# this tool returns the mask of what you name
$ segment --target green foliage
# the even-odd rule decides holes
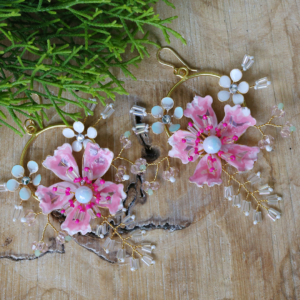
[[[125,75],[135,79],[134,75],[128,70],[128,65],[137,65],[145,56],[149,56],[146,46],[150,44],[160,47],[157,43],[149,40],[148,33],[144,31],[144,25],[157,27],[163,32],[165,39],[169,43],[169,33],[186,43],[180,34],[164,25],[175,19],[176,17],[161,20],[151,6],[160,0],[45,0],[0,0],[0,55],[0,106],[5,110],[0,110],[0,123],[7,126],[20,135],[24,132],[21,121],[17,115],[21,114],[32,119],[42,127],[42,116],[46,117],[45,109],[54,107],[64,123],[68,124],[67,117],[77,121],[82,116],[78,113],[67,113],[61,108],[68,103],[83,109],[85,115],[94,113],[86,106],[92,101],[79,96],[78,91],[87,94],[85,98],[96,97],[104,106],[106,97],[115,100],[115,94],[126,94],[121,82],[110,72],[111,67],[119,67]],[[127,46],[138,55],[128,60],[123,60],[122,56],[125,52]],[[33,99],[32,94],[37,94],[50,100],[50,104],[43,104]],[[18,130],[5,122],[6,116],[7,112],[16,123]],[[68,92],[73,95],[76,101],[61,97],[63,92]],[[168,5],[174,8],[174,5],[167,0],[162,0]],[[35,90],[38,82],[39,89]]]

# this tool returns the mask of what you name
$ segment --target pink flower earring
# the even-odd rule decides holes
[[[283,125],[278,125],[271,122],[276,118],[281,118],[285,114],[282,103],[272,107],[272,114],[269,120],[261,125],[256,125],[256,121],[245,104],[244,95],[252,88],[256,90],[267,88],[271,83],[266,77],[258,80],[251,86],[245,81],[240,81],[242,77],[242,72],[247,70],[254,64],[254,56],[245,55],[241,65],[243,70],[233,69],[230,73],[230,77],[210,72],[198,72],[187,65],[174,50],[168,47],[164,47],[157,51],[157,59],[162,64],[173,68],[175,75],[181,78],[170,90],[166,97],[161,100],[162,106],[154,106],[149,114],[143,107],[133,107],[129,112],[144,119],[148,114],[155,118],[161,118],[163,122],[156,122],[151,127],[154,134],[161,134],[164,130],[168,137],[168,142],[172,148],[169,152],[169,157],[180,159],[184,165],[199,160],[194,173],[189,179],[190,183],[195,183],[198,187],[219,185],[222,183],[221,174],[226,175],[228,179],[227,184],[224,188],[224,198],[232,202],[233,206],[240,208],[245,216],[249,216],[252,207],[253,223],[256,224],[262,221],[261,209],[267,210],[269,217],[274,221],[280,218],[280,212],[273,208],[282,198],[273,192],[272,188],[266,183],[261,183],[260,172],[249,174],[246,181],[239,179],[241,174],[251,171],[258,158],[258,153],[263,149],[272,152],[274,140],[272,136],[264,134],[263,128],[269,126],[280,128],[282,137],[288,137],[296,128],[288,122]],[[218,99],[222,102],[232,99],[234,106],[224,105],[225,116],[219,123],[212,107],[213,100],[211,96],[201,97],[196,95],[192,102],[187,104],[185,111],[178,106],[171,117],[168,112],[174,107],[174,102],[170,95],[185,81],[200,76],[211,76],[219,79],[219,85],[228,90],[223,90],[218,93]],[[255,147],[239,144],[239,138],[246,132],[249,127],[254,127],[261,133],[262,138]],[[171,51],[184,66],[177,68],[173,65],[162,60],[159,53],[163,50]],[[180,119],[183,115],[189,119],[187,130],[180,130],[180,125],[172,123],[174,119]],[[135,127],[143,127],[147,132],[149,124],[141,123]],[[234,194],[234,186],[238,188]],[[135,134],[141,134],[136,129]]]

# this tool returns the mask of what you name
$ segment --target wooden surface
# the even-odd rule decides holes
[[[271,88],[259,91],[250,91],[246,96],[246,101],[258,123],[266,123],[272,105],[284,102],[287,117],[298,129],[292,138],[283,140],[275,129],[268,130],[275,138],[275,149],[272,153],[262,152],[255,168],[261,171],[266,181],[274,186],[277,193],[284,197],[279,207],[283,216],[276,224],[269,220],[264,212],[262,225],[253,226],[251,217],[246,217],[223,198],[223,186],[200,189],[186,180],[195,170],[196,164],[181,165],[178,160],[172,159],[171,163],[180,169],[182,179],[175,184],[161,182],[161,189],[148,198],[142,196],[139,188],[131,190],[131,198],[136,200],[131,210],[137,214],[137,226],[151,224],[154,228],[163,227],[170,230],[150,230],[146,238],[157,245],[155,252],[156,263],[154,267],[143,266],[138,272],[131,272],[128,266],[111,264],[97,256],[98,239],[88,246],[96,251],[88,251],[85,247],[89,241],[72,241],[64,249],[60,249],[33,260],[30,243],[39,238],[46,220],[41,218],[39,225],[31,229],[11,221],[12,206],[19,201],[16,194],[1,194],[0,227],[0,299],[137,299],[141,300],[148,299],[224,299],[300,299],[300,244],[299,233],[300,217],[299,147],[300,71],[300,2],[296,0],[276,1],[218,1],[174,0],[177,10],[172,10],[160,2],[155,9],[164,18],[175,14],[180,17],[170,25],[187,39],[187,46],[172,38],[171,46],[192,66],[202,70],[211,70],[227,75],[233,67],[239,67],[245,53],[255,55],[255,64],[243,77],[251,84],[255,79],[268,76],[272,82]],[[158,104],[178,78],[173,75],[171,69],[158,64],[155,58],[156,49],[150,48],[151,57],[142,62],[139,69],[132,68],[138,80],[134,81],[115,70],[115,75],[124,81],[130,96],[117,96],[117,108],[114,117],[101,124],[97,141],[103,147],[109,147],[116,153],[120,150],[119,135],[132,127],[132,120],[127,112],[133,103],[144,105],[149,109]],[[214,105],[219,119],[223,117],[223,107],[217,101],[216,96],[219,89],[216,78],[201,78],[188,81],[180,88],[174,97],[176,104],[185,107],[195,93],[202,95],[212,95],[215,100]],[[8,180],[11,167],[19,162],[21,151],[29,137],[21,139],[6,128],[0,128],[2,154],[0,158],[1,181]],[[40,161],[65,141],[60,130],[41,136],[30,149],[28,158]],[[150,137],[146,138],[154,155],[165,156],[168,150],[165,135],[155,137],[150,132]],[[144,145],[134,137],[134,146],[124,154],[127,158],[136,159],[143,154]],[[56,177],[43,168],[41,172],[44,186],[55,182]],[[260,138],[253,129],[241,141],[254,145]],[[49,112],[51,125],[59,120],[54,112]],[[152,38],[163,42],[163,37],[157,32],[152,32]],[[50,229],[45,236],[50,245],[53,233]],[[172,56],[166,55],[166,59],[177,62]],[[135,178],[131,176],[133,187],[139,187],[134,183]],[[113,173],[109,173],[107,178],[112,179]],[[152,123],[153,119],[147,118],[147,122]]]

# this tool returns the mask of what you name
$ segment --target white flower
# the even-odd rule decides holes
[[[63,135],[67,138],[71,138],[76,137],[76,140],[72,143],[72,147],[73,151],[78,152],[82,150],[82,145],[85,149],[87,144],[88,143],[93,141],[89,140],[92,139],[96,138],[97,134],[97,130],[93,127],[88,127],[87,132],[84,136],[83,132],[84,130],[84,125],[82,122],[78,121],[73,123],[73,127],[75,131],[71,130],[73,129],[67,128],[63,130]],[[74,133],[76,132],[78,133],[76,134]]]
[[[169,129],[171,132],[175,132],[180,129],[180,125],[178,124],[172,124],[172,117],[176,118],[177,119],[181,119],[183,115],[183,109],[180,107],[176,107],[174,111],[174,115],[173,116],[167,115],[169,114],[164,114],[164,110],[168,111],[173,108],[174,104],[174,103],[173,99],[169,97],[164,97],[161,102],[162,106],[154,106],[151,111],[152,116],[155,118],[162,118],[162,122],[156,122],[152,125],[152,129],[155,134],[160,134],[164,131],[164,127],[165,125],[169,125]]]
[[[249,90],[249,84],[245,81],[238,83],[241,79],[242,78],[242,74],[241,70],[237,69],[233,69],[230,73],[230,79],[227,75],[221,76],[221,77],[219,81],[219,85],[224,88],[228,88],[229,90],[230,91],[223,90],[218,93],[218,99],[223,102],[223,101],[227,101],[230,97],[231,93],[232,95],[232,99],[235,105],[244,103],[244,97],[245,96],[241,95],[247,93]]]
[[[28,188],[28,184],[32,183],[34,186],[38,186],[40,184],[41,180],[41,176],[42,175],[38,174],[32,179],[31,180],[31,175],[37,172],[39,168],[38,169],[38,164],[34,161],[29,161],[27,165],[27,167],[30,173],[28,176],[24,176],[25,172],[24,168],[20,165],[15,165],[12,169],[11,174],[16,178],[22,178],[20,182],[14,179],[10,179],[6,184],[7,191],[8,190],[12,192],[18,190],[20,186],[21,188],[19,194],[20,198],[25,201],[29,199],[31,195],[31,191],[29,187]]]
[[[243,94],[246,94],[249,90],[249,84],[245,81],[238,83],[242,77],[242,71],[238,69],[233,69],[230,73],[230,78],[227,76],[221,76],[219,82],[220,87],[229,88],[229,91],[223,90],[218,93],[218,99],[223,102],[228,100],[232,93],[232,99],[235,105],[244,103],[244,98]],[[243,71],[247,70],[253,65],[254,61],[254,57],[249,55],[245,55],[241,64]],[[253,86],[255,90],[265,88],[267,87],[272,83],[265,77],[256,81],[254,86]]]

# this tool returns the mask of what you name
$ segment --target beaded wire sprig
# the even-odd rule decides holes
[[[245,182],[236,176],[251,170],[256,160],[260,148],[269,151],[273,151],[274,137],[263,133],[263,129],[268,126],[281,129],[281,137],[287,138],[296,128],[288,122],[283,125],[278,125],[271,122],[276,118],[284,117],[283,103],[272,107],[272,116],[266,123],[256,126],[256,120],[251,116],[250,111],[245,104],[243,94],[247,93],[250,88],[257,90],[265,88],[271,84],[266,77],[259,79],[251,86],[245,81],[238,83],[242,77],[242,71],[234,68],[230,73],[230,77],[210,72],[201,72],[189,74],[198,71],[189,67],[174,50],[168,47],[164,47],[157,51],[157,60],[162,64],[173,68],[175,75],[181,78],[170,90],[168,94],[161,101],[162,107],[156,105],[152,108],[151,113],[147,113],[145,108],[136,105],[131,108],[130,113],[141,118],[151,115],[156,118],[161,118],[163,122],[157,122],[152,125],[152,131],[156,134],[161,134],[164,130],[169,138],[169,144],[173,147],[168,156],[180,158],[184,164],[200,159],[199,163],[194,174],[189,180],[202,188],[205,183],[209,186],[218,185],[222,183],[220,176],[222,172],[228,176],[228,186],[225,186],[225,198],[233,202],[233,206],[239,207],[247,217],[251,211],[251,198],[256,204],[253,214],[253,224],[261,222],[262,218],[260,209],[266,209],[270,218],[274,221],[280,218],[280,212],[266,205],[277,205],[282,198],[276,194],[272,195],[273,189],[267,184],[262,184],[252,191],[249,186],[258,184],[260,180],[260,173],[250,174]],[[212,100],[210,96],[203,98],[196,96],[193,102],[187,104],[187,108],[184,112],[180,106],[176,108],[172,117],[167,112],[173,108],[174,102],[171,96],[178,86],[188,80],[200,76],[211,76],[219,79],[219,85],[224,88],[228,88],[229,92],[224,90],[218,93],[218,99],[222,102],[229,100],[230,95],[235,106],[225,105],[225,118],[218,126],[215,114],[211,107]],[[262,138],[258,143],[258,147],[241,146],[233,148],[239,138],[251,125],[261,133]],[[173,64],[163,61],[160,57],[160,52],[165,49],[172,52],[184,66],[177,69]],[[179,131],[180,125],[172,123],[172,118],[179,119],[184,115],[195,122],[189,122],[188,131]],[[254,56],[245,55],[241,65],[244,72],[254,64]],[[140,123],[132,130],[138,135],[148,131],[149,125],[145,123]],[[238,184],[238,192],[234,194],[231,182]],[[231,174],[228,169],[228,165],[237,169]],[[242,201],[241,189],[245,191],[246,195]]]
[[[120,160],[129,163],[133,174],[144,174],[149,167],[156,166],[156,171],[153,180],[143,182],[142,188],[150,195],[160,187],[157,179],[160,166],[166,161],[167,165],[163,177],[172,182],[176,180],[178,171],[170,166],[169,158],[166,157],[155,163],[148,163],[144,158],[140,158],[133,162],[122,156],[124,150],[131,148],[130,131],[125,132],[120,139],[123,146],[118,155],[114,159],[112,152],[108,149],[102,149],[93,141],[97,136],[96,125],[103,119],[109,118],[114,112],[113,104],[108,104],[97,121],[85,131],[86,118],[83,123],[77,121],[73,124],[73,128],[65,125],[52,125],[40,130],[33,120],[26,120],[24,124],[25,130],[31,137],[25,146],[22,152],[19,165],[13,167],[12,174],[17,178],[22,178],[20,182],[14,179],[0,185],[0,191],[19,191],[21,200],[15,207],[13,213],[13,221],[21,220],[21,222],[29,226],[34,226],[37,222],[37,217],[45,215],[47,219],[40,240],[31,244],[36,258],[50,249],[45,241],[45,233],[48,227],[52,228],[56,235],[56,243],[61,245],[71,240],[71,235],[78,232],[85,234],[92,231],[90,221],[97,218],[100,222],[93,231],[96,235],[105,240],[102,246],[105,252],[114,254],[117,261],[123,263],[129,259],[131,270],[135,271],[140,267],[139,259],[149,266],[155,263],[154,259],[150,256],[155,246],[146,242],[142,243],[138,242],[146,235],[146,230],[135,230],[124,238],[120,230],[134,223],[136,217],[128,213],[127,209],[122,206],[126,198],[123,185],[105,181],[102,176],[110,166],[116,170],[115,181],[120,183],[130,179],[125,166],[116,164]],[[56,183],[49,187],[40,186],[41,176],[37,175],[33,178],[24,175],[24,159],[29,147],[36,137],[48,130],[63,127],[63,135],[67,138],[75,138],[72,144],[64,144],[55,151],[53,157],[47,157],[43,163],[44,167],[52,170],[64,182]],[[51,211],[57,211],[66,217],[59,230],[56,229],[51,218]],[[31,209],[23,211],[23,204],[31,198],[38,201],[42,211],[35,212]],[[75,159],[72,155],[72,151],[78,152],[84,149],[82,176],[80,176]],[[38,171],[38,164],[31,160],[28,164],[30,176]],[[97,105],[93,104],[88,108],[93,111]]]

